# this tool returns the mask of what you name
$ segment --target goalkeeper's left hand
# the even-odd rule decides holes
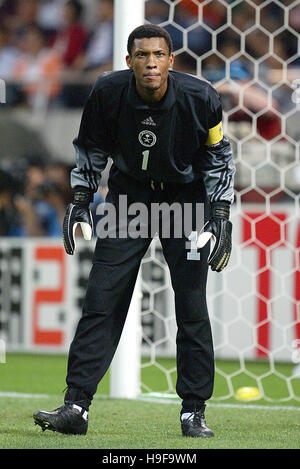
[[[232,242],[231,238],[232,228],[232,224],[229,220],[230,210],[230,204],[226,202],[215,202],[211,204],[211,218],[205,225],[202,231],[199,235],[197,243],[197,247],[200,248],[204,247],[209,240],[213,238],[215,242],[213,249],[208,259],[208,263],[213,271],[221,272],[227,265],[229,260],[232,248]]]

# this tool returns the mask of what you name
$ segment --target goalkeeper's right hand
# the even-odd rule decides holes
[[[93,193],[88,189],[84,187],[77,187],[75,191],[73,203],[70,203],[67,208],[63,223],[63,242],[67,254],[72,255],[74,254],[76,246],[75,241],[75,231],[78,224],[80,225],[83,235],[85,240],[89,240],[92,238],[93,230],[93,221],[91,212],[89,206],[93,199]]]

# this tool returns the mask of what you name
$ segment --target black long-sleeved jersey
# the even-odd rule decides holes
[[[78,136],[73,142],[76,152],[76,165],[71,174],[71,187],[84,186],[95,192],[99,186],[101,174],[107,163],[108,157],[111,157],[115,165],[123,172],[139,180],[153,180],[159,182],[186,183],[203,178],[210,202],[222,200],[233,202],[233,179],[235,171],[230,143],[223,135],[222,126],[222,110],[219,95],[209,82],[185,73],[169,71],[167,92],[159,103],[150,107],[142,101],[136,90],[134,73],[130,69],[110,73],[100,76],[93,87],[84,109]]]

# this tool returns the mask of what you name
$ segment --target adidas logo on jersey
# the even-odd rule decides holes
[[[156,126],[156,124],[153,120],[151,116],[147,118],[141,122],[141,124],[153,126]]]

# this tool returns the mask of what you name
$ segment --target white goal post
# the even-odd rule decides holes
[[[116,398],[137,398],[141,391],[140,382],[141,342],[140,318],[141,306],[141,291],[140,274],[139,274],[126,320],[120,341],[110,368],[110,396]],[[120,70],[126,68],[127,42],[128,36],[134,28],[144,23],[145,16],[144,7],[144,0],[115,0],[114,5],[114,41],[113,66],[114,70]]]

